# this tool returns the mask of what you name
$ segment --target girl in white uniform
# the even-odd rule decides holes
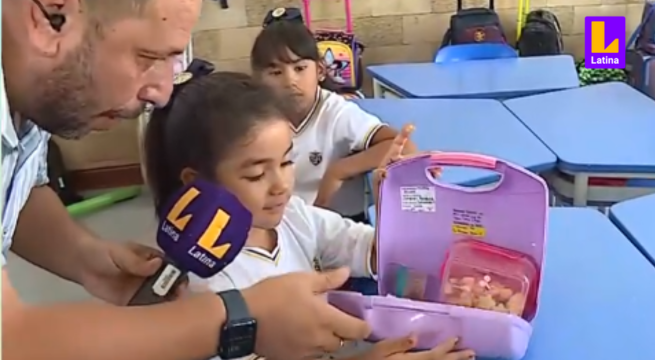
[[[365,221],[365,190],[364,175],[379,165],[397,132],[383,123],[379,118],[364,111],[355,103],[336,93],[338,88],[330,77],[320,56],[314,36],[303,23],[292,21],[276,21],[266,26],[257,37],[251,52],[251,62],[253,73],[257,79],[272,87],[291,107],[288,115],[293,131],[294,150],[297,155],[295,169],[296,185],[293,192],[307,203],[331,209],[356,221]]]
[[[235,260],[220,273],[206,280],[191,277],[191,288],[209,289],[215,292],[236,288],[244,288],[269,277],[292,272],[313,271],[317,262],[324,270],[347,266],[355,276],[372,277],[376,271],[374,228],[368,225],[351,221],[332,211],[312,206],[292,194],[296,154],[293,144],[293,135],[283,109],[271,91],[244,74],[220,72],[192,79],[177,88],[167,108],[155,110],[148,125],[145,144],[148,181],[157,206],[183,184],[200,177],[221,185],[234,194],[253,215],[253,225],[245,246]],[[425,360],[452,360],[469,359],[472,354],[466,351],[451,352],[456,342],[451,341],[432,351],[405,354],[412,346],[413,339],[408,335],[407,339],[384,341],[374,345],[365,352],[352,358],[354,360],[371,360],[383,358]]]

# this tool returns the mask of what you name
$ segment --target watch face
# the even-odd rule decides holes
[[[250,355],[254,353],[256,340],[257,325],[255,319],[241,319],[243,320],[232,321],[227,323],[222,332],[220,341],[219,356],[223,359],[234,359]]]

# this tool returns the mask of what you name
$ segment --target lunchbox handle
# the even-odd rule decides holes
[[[489,156],[471,153],[455,152],[441,152],[439,153],[432,153],[430,156],[431,163],[435,166],[462,166],[499,171],[500,167],[500,162],[495,158]]]

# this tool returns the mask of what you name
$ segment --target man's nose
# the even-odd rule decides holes
[[[173,65],[171,62],[167,62],[157,68],[153,68],[150,73],[146,74],[145,79],[146,79],[145,83],[139,91],[138,96],[139,100],[155,105],[157,107],[163,107],[168,103],[173,89],[173,80],[174,76]]]

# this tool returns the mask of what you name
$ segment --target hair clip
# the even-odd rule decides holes
[[[272,16],[274,18],[280,18],[285,15],[286,11],[286,9],[282,7],[278,8],[277,7],[274,11],[273,9]]]

